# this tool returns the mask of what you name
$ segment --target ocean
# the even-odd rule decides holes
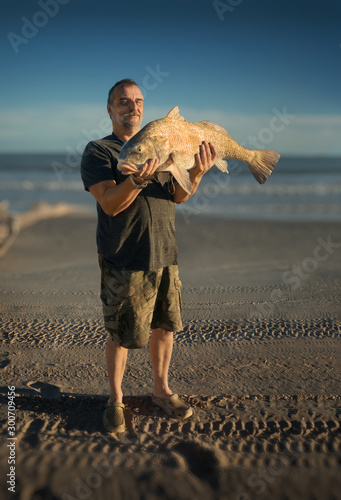
[[[274,171],[264,185],[259,185],[244,164],[232,160],[228,162],[230,174],[224,174],[214,167],[205,175],[196,194],[186,203],[177,207],[178,215],[189,221],[192,215],[204,215],[227,218],[257,220],[304,221],[337,221],[341,219],[341,158],[321,157],[284,157],[280,159]],[[9,209],[12,213],[25,212],[36,202],[43,201],[50,203],[65,202],[89,209],[95,213],[95,201],[91,195],[84,191],[80,175],[80,155],[69,156],[64,154],[4,154],[0,155],[0,201],[7,200]]]

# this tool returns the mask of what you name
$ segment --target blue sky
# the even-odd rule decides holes
[[[185,118],[191,121],[208,119],[224,126],[238,142],[248,145],[255,141],[266,148],[278,150],[281,154],[310,155],[341,155],[341,33],[340,29],[341,5],[338,0],[311,1],[301,0],[187,0],[167,2],[145,0],[124,2],[100,0],[60,0],[12,1],[4,6],[0,22],[2,66],[0,104],[0,152],[60,152],[81,150],[88,140],[110,133],[106,110],[106,99],[109,88],[118,80],[125,77],[134,78],[143,88],[145,96],[145,123],[164,115],[177,104]]]

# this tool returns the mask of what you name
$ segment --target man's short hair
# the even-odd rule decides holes
[[[128,79],[123,79],[115,83],[115,85],[109,90],[108,97],[108,101],[107,99],[108,104],[111,104],[112,99],[114,91],[117,87],[130,86],[138,86],[136,82],[134,80],[127,78]]]

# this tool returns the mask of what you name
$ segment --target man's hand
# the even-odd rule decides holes
[[[142,167],[138,170],[136,170],[132,171],[127,169],[121,172],[125,175],[128,175],[133,174],[134,178],[138,180],[140,179],[142,181],[149,180],[153,178],[157,169],[159,165],[159,161],[157,158],[149,159],[142,165]]]
[[[183,190],[177,182],[175,188],[175,192],[173,198],[175,203],[182,203],[188,200],[196,191],[201,180],[203,176],[214,164],[217,157],[217,153],[215,147],[210,143],[204,141],[199,147],[199,154],[195,154],[195,165],[189,172],[190,179],[192,184],[192,190],[190,194]]]
[[[112,180],[105,181],[102,181],[89,187],[89,190],[98,202],[105,213],[110,216],[115,216],[130,206],[140,192],[140,189],[134,189],[130,180],[116,184],[116,182]],[[136,184],[142,185],[146,183],[147,180],[152,179],[159,164],[159,159],[148,159],[139,170],[132,165],[129,165],[121,172],[125,175],[129,175],[133,174]]]
[[[198,177],[202,177],[214,164],[217,157],[217,153],[215,147],[210,143],[204,141],[199,147],[199,154],[195,154],[195,166],[190,171],[190,177],[192,182]]]

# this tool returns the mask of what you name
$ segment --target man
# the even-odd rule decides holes
[[[113,125],[113,135],[88,143],[83,155],[81,171],[85,189],[93,195],[97,202],[98,221],[97,230],[97,242],[101,275],[101,295],[105,326],[110,335],[106,347],[106,361],[111,392],[104,412],[104,425],[109,432],[119,433],[125,430],[123,395],[121,386],[127,359],[128,349],[141,348],[149,342],[149,350],[153,368],[154,386],[152,401],[166,411],[168,415],[177,418],[189,418],[193,412],[192,408],[171,391],[168,384],[168,371],[172,353],[173,332],[182,330],[181,315],[181,283],[179,279],[177,264],[177,248],[175,242],[175,203],[182,203],[194,194],[204,173],[214,164],[216,152],[213,146],[204,142],[195,158],[195,167],[189,172],[193,187],[190,196],[172,179],[163,185],[155,174],[158,164],[158,158],[149,159],[136,174],[126,175],[117,169],[117,157],[123,144],[139,131],[143,115],[143,95],[135,82],[128,78],[116,83],[109,91],[107,109]]]

